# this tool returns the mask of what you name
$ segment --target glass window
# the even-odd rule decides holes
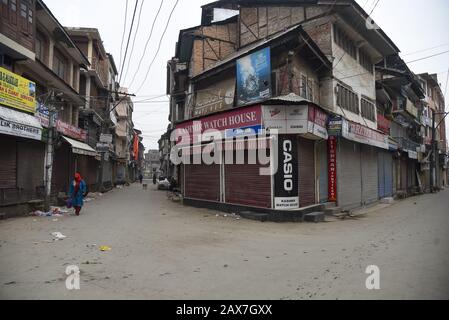
[[[12,11],[15,12],[17,11],[17,0],[10,0],[10,6]]]

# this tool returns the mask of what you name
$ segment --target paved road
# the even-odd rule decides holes
[[[388,207],[371,212],[362,218],[316,224],[280,224],[238,220],[233,217],[216,216],[217,212],[201,209],[188,208],[167,200],[165,192],[151,189],[144,191],[138,184],[121,190],[116,189],[87,204],[80,217],[44,218],[29,217],[0,221],[0,298],[5,299],[266,299],[449,299],[449,190],[434,194],[411,198]],[[65,286],[65,270],[68,265],[78,265],[81,271],[81,290],[68,291]],[[380,290],[366,290],[365,285],[367,265],[377,265],[380,269]],[[49,242],[53,231],[61,231],[67,238],[61,241]],[[99,245],[109,245],[113,250],[104,253],[99,250]]]

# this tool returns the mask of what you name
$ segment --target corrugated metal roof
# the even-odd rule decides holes
[[[84,155],[95,156],[97,155],[96,149],[95,151],[93,148],[86,144],[67,137],[63,135],[63,139],[67,141],[72,147],[73,154],[74,153],[80,154]]]

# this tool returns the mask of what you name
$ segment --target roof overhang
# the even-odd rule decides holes
[[[82,155],[93,156],[93,157],[97,156],[97,152],[91,147],[85,143],[63,136],[63,138],[66,142],[70,144],[72,148],[72,152],[78,154]]]
[[[36,5],[36,13],[37,21],[45,27],[52,35],[57,41],[63,45],[65,49],[70,55],[76,61],[82,66],[86,66],[90,65],[90,64],[87,58],[76,45],[70,37],[66,30],[59,22],[52,13],[42,0],[37,0]]]

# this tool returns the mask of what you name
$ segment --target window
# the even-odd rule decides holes
[[[307,91],[307,99],[313,102],[314,100],[313,92],[314,93],[313,87],[313,83],[314,83],[312,79],[310,79],[308,80]]]
[[[17,11],[17,0],[10,0],[10,6],[12,11],[15,12]]]
[[[301,83],[300,94],[302,97],[307,99],[307,77],[305,75],[301,75]]]
[[[337,105],[342,108],[357,114],[359,114],[359,102],[358,95],[355,93],[339,84],[337,84]]]
[[[362,98],[361,101],[361,113],[364,118],[372,121],[375,122],[375,105],[371,102],[366,99]]]
[[[66,60],[59,52],[55,51],[54,56],[53,69],[54,71],[60,78],[65,80],[65,74]]]
[[[348,54],[352,57],[352,58],[357,59],[357,49],[353,41],[347,36],[345,32],[341,30],[338,26],[334,24],[334,39],[335,43],[339,46]]]
[[[359,58],[361,66],[365,68],[368,71],[373,74],[373,65],[370,58],[366,53],[366,52],[361,49],[359,51]]]
[[[33,12],[30,8],[28,11],[28,21],[31,25],[33,22]]]
[[[42,39],[40,37],[36,37],[35,44],[35,50],[36,58],[40,59],[38,60],[43,60],[43,46]]]
[[[28,7],[27,6],[25,3],[21,3],[20,6],[20,14],[23,18],[27,18]]]

